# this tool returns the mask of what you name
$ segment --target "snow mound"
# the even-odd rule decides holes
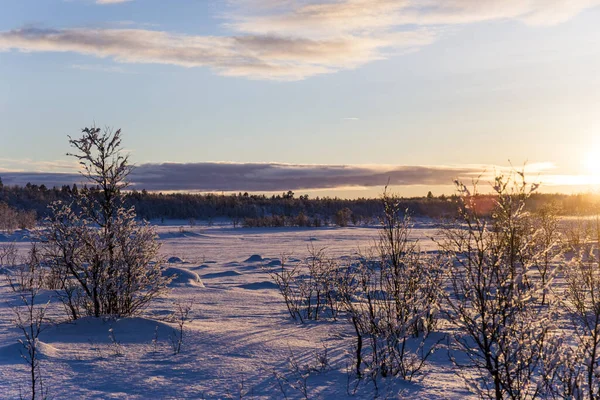
[[[169,267],[163,271],[162,275],[166,277],[174,277],[169,286],[183,286],[204,287],[204,285],[198,274],[192,271],[189,271],[185,269],[173,267]]]
[[[232,267],[239,267],[241,264],[237,262],[233,261],[232,262],[228,262],[224,264],[223,263],[223,267],[231,268]]]
[[[208,268],[210,267],[210,266],[206,264],[202,264],[202,265],[191,267],[190,268],[190,269],[197,270]]]
[[[282,263],[279,259],[275,259],[271,261],[266,265],[269,266],[281,266],[282,264]]]
[[[273,289],[277,289],[278,287],[274,282],[268,281],[264,281],[260,282],[255,282],[241,285],[237,286],[244,289],[253,290],[262,290]]]
[[[88,317],[84,317],[72,322],[58,325],[53,327],[42,333],[43,340],[47,343],[111,343],[109,336],[109,329],[113,329],[113,333],[116,340],[120,343],[150,343],[153,339],[158,326],[158,337],[166,340],[176,329],[163,322],[140,317],[113,319]]]
[[[169,263],[181,263],[185,262],[180,258],[175,256],[171,257],[166,261]]]
[[[250,256],[249,258],[244,261],[245,262],[261,262],[264,260],[262,256],[257,254]]]
[[[23,363],[24,361],[22,354],[27,354],[27,351],[23,344],[17,342],[12,344],[0,347],[0,364],[10,364]],[[41,359],[54,358],[58,357],[58,350],[53,346],[38,340],[37,347],[37,357]]]
[[[225,277],[233,277],[242,275],[242,274],[236,271],[232,270],[228,271],[226,271],[215,273],[213,273],[202,275],[202,279],[207,279]]]

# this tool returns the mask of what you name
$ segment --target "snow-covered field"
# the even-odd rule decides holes
[[[41,336],[43,379],[51,397],[57,399],[188,399],[253,398],[260,399],[305,398],[303,382],[308,398],[329,399],[352,398],[374,398],[374,384],[365,382],[356,387],[347,372],[354,339],[351,327],[346,321],[297,323],[291,320],[280,295],[263,267],[276,267],[284,256],[291,262],[308,256],[307,245],[326,249],[327,254],[343,262],[371,245],[379,232],[376,228],[280,228],[250,229],[227,226],[199,227],[160,225],[157,229],[162,244],[161,253],[167,259],[172,258],[169,271],[178,274],[169,295],[156,301],[140,317],[111,321],[104,321],[85,318],[69,324],[49,324]],[[470,396],[452,369],[446,351],[440,350],[433,355],[422,379],[409,383],[396,379],[382,380],[378,386],[381,398],[462,399]],[[18,304],[18,299],[4,279],[0,281],[0,399],[19,398],[20,391],[28,388],[28,372],[19,352],[19,331],[14,327],[12,305]],[[191,305],[193,321],[186,323],[181,353],[173,354],[171,339],[178,328],[169,318],[178,305]],[[420,242],[422,250],[433,251],[437,247],[431,239],[438,230],[433,224],[423,222],[416,225],[412,235]],[[52,292],[44,292],[40,299],[51,301],[50,314],[57,323],[64,319],[62,305],[52,297]],[[326,350],[329,366],[317,368],[317,356]],[[22,252],[30,245],[26,239],[16,243]],[[314,366],[308,377],[301,376],[305,365]],[[299,366],[299,370],[290,365],[290,357]],[[114,344],[109,335],[109,328],[113,331]]]

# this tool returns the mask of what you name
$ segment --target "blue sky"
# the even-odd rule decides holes
[[[501,170],[512,162],[517,168],[526,163],[548,191],[596,190],[600,175],[600,43],[600,0],[295,0],[224,0],[220,1],[162,0],[101,1],[87,0],[0,0],[0,175],[6,184],[48,178],[47,173],[72,172],[72,161],[63,155],[68,151],[67,136],[92,123],[123,129],[131,160],[165,181],[157,190],[220,190],[277,191],[286,184],[295,191],[346,196],[375,195],[389,177],[395,190],[406,195],[451,192],[451,175],[466,180],[482,171]],[[216,174],[231,185],[216,185],[205,177]],[[169,185],[176,173],[186,174],[179,187]]]

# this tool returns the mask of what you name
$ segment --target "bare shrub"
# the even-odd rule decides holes
[[[186,304],[178,301],[175,305],[175,309],[171,316],[170,320],[178,326],[176,332],[172,333],[170,337],[171,345],[174,356],[180,353],[184,341],[184,337],[186,330],[186,326],[192,319],[190,315],[192,311],[192,304],[188,303]],[[155,333],[157,334],[157,330]]]
[[[331,319],[336,320],[340,310],[340,306],[337,285],[340,269],[337,263],[326,256],[324,249],[316,249],[312,246],[308,249],[310,255],[301,263],[290,267],[286,266],[285,257],[282,257],[282,266],[277,270],[267,271],[277,285],[292,318],[301,322],[308,320]]]
[[[543,280],[533,277],[539,276],[539,265],[546,265],[543,257],[550,254],[552,243],[547,233],[534,226],[531,215],[525,210],[525,202],[537,186],[527,184],[522,173],[514,172],[509,177],[497,176],[494,183],[495,203],[489,218],[483,217],[476,186],[472,194],[464,184],[456,183],[462,202],[455,228],[442,231],[446,239],[440,245],[448,257],[449,289],[445,296],[446,314],[457,330],[453,335],[453,348],[467,355],[469,362],[463,365],[454,359],[458,371],[468,368],[464,376],[469,387],[483,398],[509,399],[523,399],[539,397],[543,392],[543,372],[550,374],[544,362],[551,337],[554,318],[551,307],[538,306],[547,301],[546,290],[555,272],[547,269]]]
[[[21,357],[22,356],[29,368],[29,392],[31,400],[48,398],[48,391],[44,384],[40,363],[40,346],[39,337],[43,330],[43,324],[46,319],[46,311],[49,303],[41,305],[37,304],[37,298],[41,289],[44,278],[37,251],[34,245],[29,253],[26,263],[30,272],[27,276],[27,282],[23,285],[19,287],[19,298],[22,305],[13,307],[13,311],[15,315],[15,324],[22,334],[22,338],[18,340],[22,347]]]
[[[588,398],[595,398],[586,393],[586,376],[587,368],[582,351],[582,347],[573,345],[571,335],[559,335],[550,338],[546,344],[546,350],[543,354],[542,369],[541,373],[543,377],[544,385],[543,396],[547,398],[557,399],[582,400]]]
[[[0,244],[0,267],[7,266],[12,266],[16,264],[17,254],[18,254],[16,246],[12,243],[5,244]]]
[[[108,336],[110,341],[110,348],[114,357],[123,357],[125,353],[123,347],[119,341],[118,341],[114,332],[114,330],[111,325],[108,332]]]
[[[533,227],[536,236],[532,243],[531,250],[533,254],[534,264],[537,270],[537,274],[543,289],[541,300],[541,305],[545,307],[550,290],[550,284],[556,271],[556,258],[560,256],[562,259],[562,250],[560,245],[563,239],[563,235],[559,228],[558,210],[555,205],[551,204],[541,208],[538,212],[534,214],[532,219]]]
[[[46,272],[42,266],[38,247],[36,244],[32,244],[26,258],[22,259],[18,263],[16,255],[9,257],[13,263],[10,267],[10,271],[6,276],[9,285],[14,293],[26,293],[36,288],[40,289],[44,288],[46,279]]]
[[[273,375],[277,381],[279,389],[285,399],[288,399],[288,389],[292,389],[294,393],[300,394],[302,399],[309,399],[309,392],[308,381],[311,376],[325,372],[330,368],[328,356],[328,348],[322,343],[322,349],[315,350],[314,355],[314,359],[306,363],[301,362],[290,348],[287,360],[287,367],[285,372],[272,371]]]
[[[290,267],[286,266],[286,261],[284,257],[282,257],[282,262],[279,270],[269,272],[271,278],[278,287],[279,291],[283,298],[291,318],[304,322],[304,314],[301,310],[303,299],[300,295],[299,285],[296,282],[300,273],[300,267],[297,265]]]
[[[355,362],[355,374],[360,377],[366,374],[376,381],[377,377],[398,376],[409,381],[419,375],[427,359],[435,351],[435,346],[427,347],[425,341],[431,331],[435,328],[437,320],[439,295],[442,282],[442,271],[433,263],[423,257],[416,242],[410,241],[411,219],[401,213],[398,198],[385,192],[383,196],[384,214],[381,220],[382,227],[380,237],[370,255],[364,256],[357,265],[349,267],[343,277],[338,280],[341,298],[356,335]]]
[[[565,298],[564,307],[571,322],[576,344],[574,349],[570,348],[567,349],[568,356],[570,368],[563,370],[559,377],[561,382],[567,382],[561,394],[573,394],[573,398],[584,398],[595,399],[600,397],[600,253],[600,219],[597,218],[590,236],[591,242],[583,245],[584,239],[579,244],[579,250],[575,258],[565,268],[566,289],[564,294]],[[581,233],[574,236],[588,236]]]

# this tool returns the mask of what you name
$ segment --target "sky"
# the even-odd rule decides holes
[[[134,187],[160,191],[205,191],[294,192],[345,197],[376,196],[387,182],[400,195],[452,194],[452,180],[491,179],[492,174],[525,168],[531,180],[542,182],[541,190],[573,192],[599,191],[600,181],[600,0],[120,0],[0,0],[0,176],[5,184],[43,183],[50,186],[77,181],[77,164],[67,156],[69,135],[77,136],[82,128],[93,125],[123,130],[123,143],[137,169],[131,178]]]

